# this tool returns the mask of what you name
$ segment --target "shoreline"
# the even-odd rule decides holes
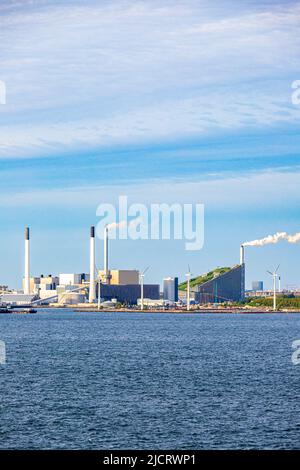
[[[68,306],[36,306],[37,311],[42,310],[62,310],[60,311],[68,310],[72,310],[76,312],[85,313],[133,313],[152,314],[156,313],[161,314],[184,314],[188,315],[193,314],[241,314],[267,314],[300,313],[299,309],[286,309],[274,311],[269,309],[259,309],[225,308],[227,309],[210,308],[192,309],[188,311],[185,309],[146,309],[142,310],[138,308],[121,308],[117,309],[111,308],[107,308],[98,310],[97,307],[89,306],[85,307],[81,306],[73,306]]]

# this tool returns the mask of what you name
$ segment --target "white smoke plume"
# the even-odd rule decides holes
[[[282,240],[287,242],[290,243],[296,243],[300,241],[300,232],[291,235],[286,232],[278,232],[273,235],[269,235],[263,238],[251,241],[245,242],[241,245],[246,246],[262,246],[270,244],[275,244]]]
[[[109,230],[125,227],[129,227],[133,225],[138,224],[142,222],[142,218],[140,217],[138,217],[134,219],[128,222],[129,221],[124,220],[117,223],[118,222],[115,222],[111,223],[106,226],[108,229]]]
[[[116,229],[118,228],[125,227],[127,226],[127,222],[125,221],[120,221],[119,223],[115,222],[108,224],[106,226],[108,230]]]

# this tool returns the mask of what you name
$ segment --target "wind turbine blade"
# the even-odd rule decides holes
[[[190,265],[188,263],[188,271],[190,274]]]
[[[269,271],[266,272],[268,273],[272,276],[275,274]]]
[[[275,271],[276,274],[278,270],[280,266],[280,265],[278,265]]]
[[[144,275],[148,270],[150,267],[149,265],[143,272]]]

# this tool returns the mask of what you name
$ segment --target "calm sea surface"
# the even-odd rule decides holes
[[[293,365],[291,361],[293,340],[300,339],[300,314],[236,315],[203,314],[194,315],[56,312],[49,311],[32,315],[0,315],[0,340],[6,341],[7,363],[0,366],[0,448],[39,449],[173,449],[300,448],[300,365]]]

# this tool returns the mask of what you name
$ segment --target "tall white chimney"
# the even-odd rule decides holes
[[[96,297],[95,292],[95,227],[91,225],[90,232],[90,277],[89,298],[89,303],[93,303],[94,302]]]
[[[241,299],[242,301],[245,297],[245,249],[244,245],[241,245],[240,248],[240,256],[241,274]]]
[[[245,250],[244,245],[241,245],[240,248],[240,265],[246,264],[245,263]]]
[[[24,284],[24,294],[29,295],[30,293],[30,234],[29,227],[25,227],[25,263]]]
[[[104,233],[104,276],[105,282],[106,284],[110,284],[110,280],[111,278],[108,265],[108,226],[105,226]]]

